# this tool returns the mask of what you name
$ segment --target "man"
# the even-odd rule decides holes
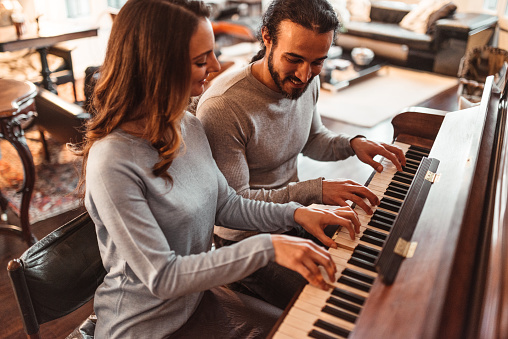
[[[326,180],[322,178],[299,182],[297,171],[297,157],[300,152],[314,159],[324,161],[342,160],[354,155],[381,173],[383,167],[372,159],[378,154],[391,160],[400,171],[405,162],[403,152],[395,146],[370,141],[361,136],[352,137],[335,134],[325,128],[315,108],[319,93],[319,75],[340,23],[327,0],[274,0],[264,14],[260,37],[262,41],[262,50],[253,58],[253,62],[245,68],[217,79],[199,101],[196,114],[203,124],[211,145],[215,160],[231,186],[244,197],[278,203],[296,201],[305,205],[316,203],[345,206],[348,200],[355,203],[368,213],[373,213],[367,201],[376,206],[380,201],[369,189],[351,180]],[[281,267],[273,264],[243,281],[243,287],[277,306],[284,308],[298,288],[305,282],[302,277],[286,271]],[[251,235],[217,226],[215,230],[217,246],[227,245]]]

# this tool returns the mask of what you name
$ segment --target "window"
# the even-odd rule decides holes
[[[70,18],[77,18],[89,15],[90,13],[90,8],[89,1],[87,0],[66,0],[67,10],[67,17]]]
[[[108,6],[111,7],[118,9],[119,9],[128,1],[126,0],[107,0]]]
[[[495,11],[497,7],[497,0],[484,0],[484,8],[488,10]]]

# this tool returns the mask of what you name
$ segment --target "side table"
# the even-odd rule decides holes
[[[25,139],[22,123],[36,116],[34,100],[37,94],[37,90],[35,85],[27,81],[22,82],[14,80],[4,79],[0,79],[0,137],[8,141],[16,150],[22,162],[24,174],[23,184],[20,190],[22,196],[19,216],[21,227],[13,225],[0,225],[0,231],[7,231],[14,232],[22,236],[23,240],[30,246],[37,241],[30,229],[29,212],[29,207],[35,182],[35,167],[32,156]],[[7,200],[0,192],[0,206],[2,210],[2,220],[4,218],[7,207]]]

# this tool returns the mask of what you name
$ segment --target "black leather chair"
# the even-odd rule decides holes
[[[20,258],[11,260],[7,268],[22,317],[24,328],[29,338],[40,338],[39,331],[40,325],[68,314],[82,306],[92,299],[97,288],[102,282],[106,272],[103,267],[98,247],[94,224],[87,211],[54,231],[30,247]],[[89,317],[78,330],[73,331],[72,338],[93,336],[94,324]]]

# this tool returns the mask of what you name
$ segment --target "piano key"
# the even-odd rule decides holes
[[[346,303],[346,308],[352,306],[357,308],[356,313],[341,307],[338,307],[328,302],[330,300],[330,296],[324,300],[313,298],[308,295],[304,298],[298,300],[299,305],[303,305],[302,310],[311,314],[320,316],[320,319],[324,320],[325,318],[320,314],[325,314],[330,316],[327,321],[346,329],[349,330],[356,320],[360,307]],[[294,325],[304,330],[306,325],[302,326]],[[336,301],[340,301],[338,298],[332,297]],[[336,303],[337,306],[340,303]],[[348,325],[345,323],[351,323]]]
[[[374,245],[381,247],[384,245],[384,241],[382,241],[376,238],[369,235],[362,235],[360,238],[361,241]]]
[[[350,322],[354,324],[356,322],[357,316],[355,316],[349,313],[343,311],[337,308],[334,308],[330,306],[326,305],[322,310],[322,312],[329,314],[333,316],[344,320]]]
[[[309,333],[309,337],[317,339],[332,339],[335,338],[328,335],[326,335],[314,329]]]
[[[332,259],[336,265],[338,275],[340,275],[344,269],[348,268],[367,275],[371,276],[375,278],[377,276],[377,272],[375,272],[371,271],[359,266],[357,266],[353,263],[348,263],[349,259],[350,260],[352,256],[351,254],[346,258],[342,258],[336,255],[332,255]]]
[[[360,251],[365,253],[370,254],[374,256],[379,256],[380,252],[380,251],[372,247],[359,244],[355,249],[355,251]]]
[[[371,285],[361,282],[357,280],[344,275],[342,275],[338,280],[338,282],[343,284],[357,289],[365,292],[369,292],[371,287]]]
[[[374,277],[371,276],[352,269],[351,268],[347,268],[342,271],[343,276],[344,275],[349,276],[356,279],[364,282],[371,285],[374,283]]]
[[[355,249],[352,256],[350,256],[364,261],[370,262],[370,263],[374,264],[377,259],[377,256],[375,256],[359,251],[358,251]]]
[[[312,322],[307,321],[303,321],[292,314],[288,314],[280,326],[279,331],[285,335],[291,338],[307,338],[310,332],[314,330],[316,321]],[[322,333],[329,336],[329,338],[341,338],[340,336],[330,333],[325,330]]]
[[[376,270],[374,264],[367,261],[352,257],[348,262],[349,263],[356,266],[360,267],[369,271],[376,272]]]
[[[384,242],[387,238],[387,233],[379,232],[373,229],[367,229],[365,230],[364,230],[363,234],[375,237]]]
[[[341,331],[353,331],[356,318],[361,312],[361,308],[369,294],[370,288],[378,275],[375,269],[374,264],[378,258],[384,242],[394,224],[398,211],[404,200],[422,158],[428,154],[409,145],[395,142],[407,155],[407,162],[402,171],[398,171],[394,165],[387,159],[382,159],[381,163],[385,170],[381,173],[374,173],[368,185],[369,189],[381,200],[381,205],[372,207],[374,213],[370,215],[357,206],[355,208],[361,223],[359,234],[352,241],[347,229],[339,227],[333,237],[338,246],[337,250],[330,247],[329,251],[337,268],[336,281],[331,284],[334,288],[329,291],[324,291],[310,285],[306,286],[288,314],[289,321],[283,321],[281,327],[292,322],[300,332],[293,337],[302,337],[331,338],[346,337],[350,334]],[[296,329],[284,329],[285,333]],[[308,331],[301,332],[303,327]]]
[[[390,224],[383,222],[383,219],[379,218],[379,220],[373,219],[375,220],[371,220],[368,224],[369,225],[376,228],[386,231],[390,231],[392,227],[393,224],[391,222]]]
[[[385,197],[386,196],[393,198],[402,200],[404,199],[406,195],[396,191],[397,190],[393,190],[387,189],[385,193]]]
[[[348,300],[359,305],[363,305],[365,302],[365,297],[363,297],[353,292],[346,290],[338,288],[334,288],[330,294],[335,295],[347,300]]]
[[[272,338],[275,339],[294,339],[295,337],[296,336],[290,335],[288,335],[284,333],[279,330],[274,334]],[[284,326],[284,323],[282,323],[281,326]],[[301,335],[300,338],[303,338]]]
[[[323,307],[313,305],[302,300],[297,300],[292,308],[288,314],[293,316],[298,319],[303,323],[304,322],[312,324],[319,319],[324,320],[350,331],[354,328],[354,324],[339,317],[322,312]]]
[[[316,328],[317,327],[323,329],[343,337],[348,337],[350,333],[350,331],[348,331],[338,326],[331,324],[320,319],[315,323]]]
[[[342,309],[344,309],[358,315],[360,312],[362,308],[359,306],[349,302],[343,299],[334,297],[335,296],[330,296],[327,300],[326,302],[330,304],[334,305]]]

